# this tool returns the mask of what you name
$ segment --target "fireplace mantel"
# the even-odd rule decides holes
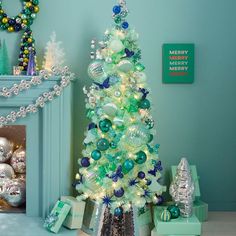
[[[72,144],[72,88],[73,84],[70,84],[61,95],[51,102],[46,104],[44,108],[40,110],[36,113],[19,120],[16,123],[8,125],[26,125],[26,145],[27,163],[26,186],[26,198],[27,196],[26,212],[27,216],[36,216],[43,217],[49,213],[49,209],[61,195],[66,195],[71,193],[72,171],[73,160],[71,142]],[[44,92],[49,90],[57,83],[59,78],[54,77],[45,81],[41,84],[10,98],[0,98],[0,116],[12,110],[17,110],[21,105],[25,106],[33,102],[40,95]],[[0,76],[0,88],[5,87],[10,87],[15,83],[19,83],[22,79],[30,81],[30,77],[24,76]]]

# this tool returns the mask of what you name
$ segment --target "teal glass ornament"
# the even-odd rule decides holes
[[[112,125],[112,122],[108,119],[103,119],[105,120],[101,120],[99,123],[99,127],[101,130],[101,131],[105,133],[109,131]]]
[[[148,143],[152,142],[154,137],[153,134],[150,134],[148,142],[150,142]]]
[[[143,99],[145,100],[141,100],[139,104],[139,108],[144,109],[149,109],[150,107],[150,101],[147,99]]]
[[[102,138],[98,140],[97,145],[97,149],[101,151],[106,151],[109,147],[110,144],[108,140],[104,138]]]
[[[167,208],[167,209],[171,214],[171,219],[177,219],[180,215],[180,211],[179,207],[175,205],[172,205]]]
[[[123,164],[124,172],[127,173],[133,169],[134,168],[134,164],[133,160],[129,159],[127,159]]]
[[[142,151],[138,151],[140,152],[136,153],[136,158],[135,162],[138,164],[142,164],[146,162],[147,158],[146,153]]]
[[[100,151],[99,150],[95,150],[91,153],[91,157],[95,160],[96,160],[96,161],[100,159],[101,157],[102,156]]]
[[[116,149],[117,147],[117,143],[113,141],[110,143],[110,147],[113,149]]]

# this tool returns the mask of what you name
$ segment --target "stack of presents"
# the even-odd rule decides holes
[[[193,215],[188,218],[179,217],[176,219],[172,219],[169,221],[164,221],[160,218],[163,211],[169,206],[174,204],[170,202],[166,202],[163,206],[155,206],[149,207],[144,211],[140,211],[137,217],[138,232],[135,232],[135,236],[196,236],[201,235],[201,228],[202,222],[207,221],[208,213],[208,204],[200,200],[201,195],[199,185],[199,178],[197,174],[196,166],[190,166],[192,178],[195,183],[195,199],[193,207]],[[81,229],[88,234],[91,235],[95,224],[96,210],[96,204],[91,201],[83,202],[85,201],[78,201],[76,198],[64,196],[58,201],[45,221],[45,226],[50,232],[58,233],[61,227],[64,226],[70,229]],[[171,171],[171,177],[175,176],[176,172],[177,166],[172,166]]]

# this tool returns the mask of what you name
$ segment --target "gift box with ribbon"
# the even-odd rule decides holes
[[[69,196],[62,196],[60,200],[70,205],[71,207],[70,211],[65,220],[63,224],[63,226],[64,226],[70,229],[81,229],[82,227],[84,213],[85,207],[85,203],[84,201],[80,201],[73,197]]]
[[[45,229],[46,228],[50,231],[56,233],[59,231],[71,208],[72,207],[68,204],[62,201],[57,201],[57,202],[51,212],[47,217],[45,220],[44,225]]]

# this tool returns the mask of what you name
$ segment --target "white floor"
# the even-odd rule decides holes
[[[46,231],[42,226],[42,219],[38,218],[27,217],[21,214],[0,214],[0,236],[53,236],[54,234]],[[203,232],[202,236],[236,236],[236,212],[209,212],[209,221],[203,224]],[[86,234],[79,232],[78,234],[76,230],[71,231],[66,229],[62,227],[58,235],[59,236],[87,236]]]
[[[210,212],[209,214],[209,218],[207,222],[203,223],[203,232],[201,236],[236,236],[236,212]],[[88,235],[81,232],[79,232],[78,236],[86,236]]]
[[[236,236],[236,212],[210,212],[209,214],[209,218],[208,222],[204,223],[203,226],[203,232],[202,236]]]

